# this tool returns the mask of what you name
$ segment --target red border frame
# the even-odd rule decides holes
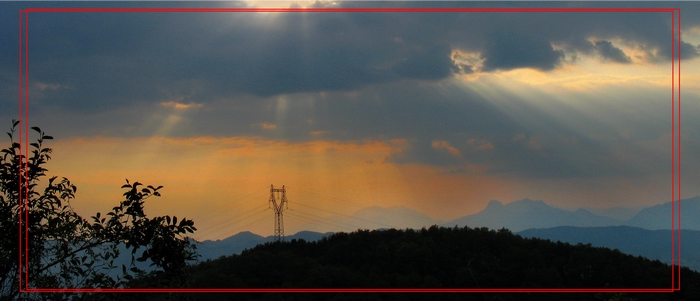
[[[680,31],[680,8],[674,8],[29,8],[19,11],[19,118],[24,121],[19,130],[19,140],[21,145],[23,134],[28,133],[28,13],[49,12],[53,13],[68,12],[78,13],[101,12],[159,13],[186,12],[215,12],[238,13],[252,12],[327,13],[347,13],[351,12],[380,13],[487,13],[497,12],[502,13],[518,12],[522,13],[543,12],[551,13],[564,12],[668,12],[672,13],[672,32],[671,36],[672,62],[672,180],[672,276],[670,288],[538,288],[531,289],[519,288],[343,288],[244,288],[240,289],[228,288],[142,288],[138,289],[128,288],[73,288],[69,289],[47,288],[28,288],[28,274],[22,270],[28,268],[28,241],[24,239],[28,229],[19,227],[19,288],[21,293],[87,293],[92,292],[115,293],[159,293],[170,292],[193,293],[214,293],[231,292],[244,293],[267,292],[292,293],[448,293],[518,293],[522,292],[539,293],[668,293],[680,290],[680,265],[676,263],[676,258],[680,264],[680,55],[681,38]],[[20,209],[19,220],[21,225],[23,219],[28,219],[26,207],[28,198],[27,191],[23,191],[20,183],[20,198],[24,197],[24,202]],[[675,107],[676,99],[676,50],[678,55],[677,112]],[[28,135],[25,135],[23,145],[28,145]],[[28,148],[24,148],[24,155],[28,158]],[[676,180],[678,190],[676,199]],[[677,211],[674,202],[678,202]],[[676,14],[679,20],[676,24]],[[675,133],[677,126],[677,141]]]

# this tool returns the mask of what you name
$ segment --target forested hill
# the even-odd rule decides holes
[[[485,228],[443,228],[434,226],[423,230],[403,230],[359,231],[351,233],[338,233],[314,242],[301,240],[279,243],[267,243],[234,255],[204,262],[192,267],[189,287],[288,288],[416,288],[423,287],[446,288],[669,288],[671,284],[671,266],[659,262],[624,254],[619,251],[579,244],[575,245],[532,238],[523,238],[505,229],[496,231]],[[636,300],[700,300],[700,274],[685,268],[681,270],[682,291],[672,294],[632,294],[622,297],[632,297]],[[497,294],[499,300],[564,300],[609,300],[612,295],[571,294],[566,296],[559,294]],[[212,300],[216,294],[190,295],[192,299]],[[459,300],[473,298],[484,300],[476,295],[456,294]],[[153,279],[140,279],[138,286],[151,286]],[[267,294],[245,296],[252,299],[268,299]],[[379,299],[394,298],[387,294],[378,294]],[[408,299],[423,298],[432,299],[429,294]]]

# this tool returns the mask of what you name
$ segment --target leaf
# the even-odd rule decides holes
[[[43,136],[42,135],[42,139],[48,140],[52,140],[54,139],[53,136],[47,135]]]
[[[13,127],[15,127],[21,122],[18,120],[14,120],[13,118],[12,123],[13,123]]]
[[[166,216],[167,224],[170,224],[171,220],[170,216]]]
[[[175,215],[173,218],[173,222],[172,223],[173,225],[177,224],[177,218]]]
[[[149,255],[149,251],[147,250],[146,250],[142,253],[141,257],[137,258],[136,260],[140,262],[142,262],[146,261]]]
[[[37,132],[41,133],[41,131],[39,127],[31,127],[31,129]]]
[[[125,184],[120,187],[122,188],[131,188],[131,185],[127,184]]]

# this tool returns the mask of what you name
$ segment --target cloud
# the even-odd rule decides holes
[[[630,57],[625,54],[621,49],[617,48],[609,41],[596,41],[594,44],[600,55],[604,61],[611,61],[619,63],[627,64],[632,63]]]
[[[63,88],[68,88],[58,84],[49,84],[40,82],[36,82],[34,87],[40,91],[48,90],[52,90],[54,91]]]
[[[492,145],[492,143],[485,139],[482,139],[470,138],[467,143],[471,146],[478,150],[483,151],[492,150],[496,148]]]
[[[328,131],[312,131],[308,134],[315,136],[318,136],[325,135],[329,133]]]
[[[278,127],[274,124],[266,123],[263,123],[255,125],[255,127],[265,130],[273,130],[277,128]]]
[[[456,66],[451,57],[452,51],[448,45],[443,45],[424,50],[420,50],[403,61],[395,65],[393,69],[396,73],[403,77],[413,79],[436,80],[442,79],[452,74]]]
[[[440,140],[435,140],[437,141],[432,141],[431,146],[435,149],[439,150],[443,149],[448,151],[451,155],[457,157],[461,156],[461,155],[460,151],[449,144],[449,142]]]
[[[492,39],[487,43],[482,55],[484,62],[483,71],[508,70],[519,68],[531,68],[543,71],[550,71],[557,67],[565,57],[564,52],[553,48],[550,41],[541,37],[533,35],[527,32],[517,32],[516,31],[499,31],[492,34]]]
[[[680,58],[683,60],[691,59],[700,56],[700,45],[695,46],[689,43],[688,43],[681,41],[681,48],[680,46],[681,53]]]
[[[161,102],[160,105],[164,107],[184,110],[194,108],[199,108],[203,107],[203,104],[190,103],[186,104],[181,103],[177,102],[170,101],[168,102]]]
[[[567,57],[596,52],[618,62],[624,57],[605,44],[593,45],[586,40],[594,36],[600,41],[618,39],[658,52],[658,59],[670,59],[668,14],[513,13],[425,14],[305,14],[301,13],[273,14],[72,14],[46,13],[33,18],[31,67],[34,81],[72,87],[70,91],[47,91],[46,98],[55,106],[90,114],[124,105],[147,102],[157,103],[183,97],[183,103],[207,103],[245,94],[261,97],[272,97],[285,94],[359,90],[375,85],[410,80],[437,82],[450,78],[455,73],[491,72],[524,68],[551,71],[564,64]],[[15,41],[17,32],[16,16],[3,9],[3,40]],[[450,57],[454,50],[480,54],[484,61],[481,68]],[[16,62],[3,55],[0,73],[16,74]],[[682,59],[698,57],[696,46],[683,42]],[[0,47],[2,53],[17,53],[14,43],[3,43]],[[484,6],[479,3],[434,3],[435,6]],[[340,2],[337,7],[365,6],[361,3]],[[418,3],[391,3],[386,6],[416,6]],[[683,20],[692,26],[697,23],[689,16]],[[524,7],[540,4],[514,3]],[[7,8],[19,5],[3,3]]]

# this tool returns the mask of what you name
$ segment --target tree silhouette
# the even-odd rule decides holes
[[[185,270],[187,261],[196,259],[195,246],[185,234],[195,232],[194,221],[167,216],[148,218],[144,212],[144,201],[150,197],[160,195],[161,186],[156,187],[126,180],[124,200],[104,216],[98,213],[91,217],[91,222],[77,214],[70,205],[78,189],[66,178],[51,177],[41,193],[38,186],[46,175],[44,166],[51,158],[52,149],[43,147],[44,140],[54,139],[36,127],[31,128],[39,134],[37,141],[31,144],[31,155],[22,155],[23,146],[13,139],[19,121],[13,120],[11,130],[7,133],[11,141],[11,147],[0,150],[0,245],[0,300],[31,299],[47,299],[54,300],[69,299],[70,295],[60,293],[36,295],[19,293],[20,279],[27,279],[26,286],[30,288],[122,287],[132,279],[134,274],[144,272],[135,265],[136,261],[151,261],[160,277],[162,286],[183,286],[186,279]],[[115,259],[120,256],[120,245],[125,245],[131,253],[131,261],[129,265],[114,266]],[[113,270],[121,272],[114,278],[108,275]],[[26,251],[20,254],[20,247]]]

